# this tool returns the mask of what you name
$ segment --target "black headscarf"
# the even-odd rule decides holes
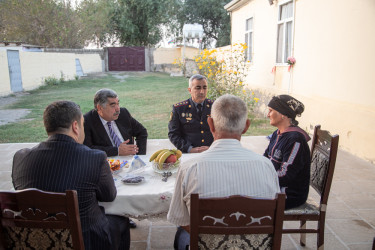
[[[268,105],[271,108],[288,117],[292,119],[292,124],[294,125],[298,125],[298,123],[295,119],[296,116],[300,116],[304,110],[304,106],[303,103],[292,97],[288,95],[280,95],[278,96],[274,96],[271,100]]]

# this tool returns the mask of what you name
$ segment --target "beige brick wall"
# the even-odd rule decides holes
[[[62,77],[66,80],[71,80],[75,78],[76,74],[76,65],[75,60],[76,58],[80,59],[80,63],[84,73],[89,73],[102,72],[103,64],[102,59],[98,53],[85,54],[83,53],[70,53],[48,52],[28,52],[20,50],[19,53],[21,70],[22,84],[24,90],[29,90],[34,89],[44,84],[44,80],[48,77],[53,77],[59,79]],[[0,96],[11,94],[10,87],[10,83],[8,65],[7,54],[6,50],[0,50]]]
[[[9,71],[8,67],[7,52],[4,50],[0,50],[0,97],[2,92],[4,96],[5,95],[10,94],[11,91],[10,86]]]

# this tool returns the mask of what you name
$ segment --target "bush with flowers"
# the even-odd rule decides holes
[[[178,66],[178,68],[180,68],[184,76],[186,73],[186,64],[184,60],[180,58],[177,59],[175,59],[173,63],[173,64]]]
[[[248,73],[250,62],[245,60],[245,51],[247,47],[246,44],[234,44],[228,48],[208,50],[206,49],[201,52],[195,59],[200,74],[206,76],[208,80],[208,98],[215,100],[219,97],[225,94],[233,94],[243,99],[251,111],[260,98],[256,98],[253,92],[244,86],[244,81]]]

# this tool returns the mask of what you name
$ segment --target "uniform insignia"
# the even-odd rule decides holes
[[[171,121],[173,116],[173,112],[171,112],[169,121]]]
[[[214,101],[210,99],[207,99],[207,102],[212,104]]]
[[[190,103],[186,100],[186,101],[181,102],[174,104],[174,107],[178,107],[187,105],[188,104]]]
[[[182,113],[181,116],[184,117],[185,117],[185,113]]]
[[[189,113],[189,117],[191,118],[192,117],[192,113]]]
[[[187,106],[190,108],[191,108],[191,105]]]
[[[208,109],[209,107],[211,106],[207,104]]]
[[[189,117],[187,117],[187,118],[185,119],[189,121],[193,119]]]

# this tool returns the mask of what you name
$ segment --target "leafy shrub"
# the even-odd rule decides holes
[[[59,84],[59,80],[53,76],[49,77],[47,77],[44,79],[44,83],[47,85],[57,85]]]
[[[236,44],[229,47],[223,48],[219,50],[215,49],[211,50],[204,49],[199,55],[195,57],[195,61],[198,67],[199,73],[207,77],[209,86],[208,91],[208,98],[215,100],[219,97],[225,94],[230,94],[238,96],[247,104],[249,111],[253,110],[254,106],[260,99],[256,98],[253,91],[252,91],[243,84],[248,73],[250,62],[245,60],[245,51],[247,47],[246,44]]]

